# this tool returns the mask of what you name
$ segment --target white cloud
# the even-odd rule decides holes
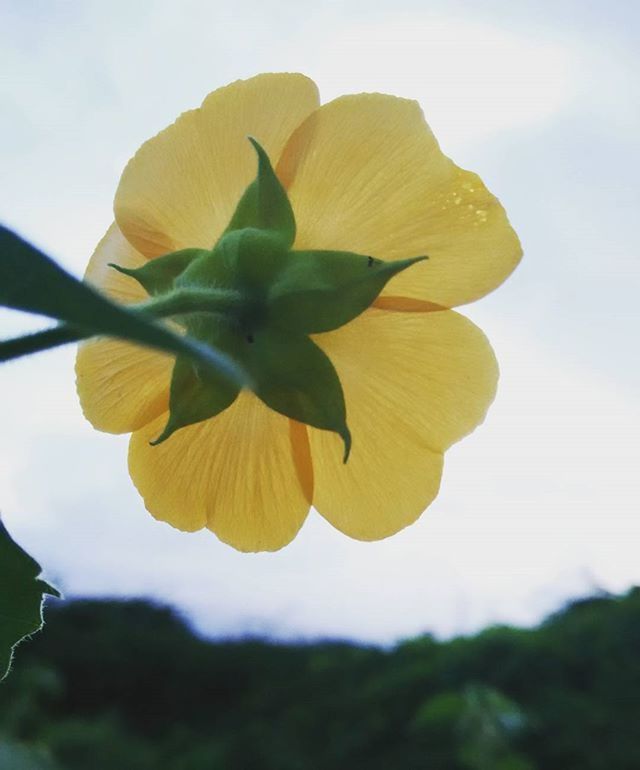
[[[493,24],[468,21],[427,13],[388,13],[372,23],[359,19],[347,24],[339,24],[314,45],[305,40],[293,52],[292,59],[301,58],[310,74],[320,83],[324,101],[347,92],[380,91],[419,100],[431,125],[447,150],[472,142],[483,142],[491,135],[511,129],[536,126],[567,106],[576,92],[575,73],[577,54],[573,49],[554,42],[526,37]]]

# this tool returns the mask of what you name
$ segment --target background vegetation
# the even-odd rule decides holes
[[[331,641],[306,644],[277,644],[262,640],[208,641],[198,638],[172,610],[138,601],[78,601],[49,607],[46,631],[19,648],[12,674],[0,688],[0,768],[8,770],[326,770],[420,770],[636,770],[640,765],[640,588],[621,597],[599,596],[574,603],[533,630],[493,627],[475,636],[440,642],[427,635],[406,641],[389,650]]]

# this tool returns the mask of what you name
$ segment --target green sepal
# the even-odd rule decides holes
[[[276,329],[263,329],[247,340],[241,362],[254,381],[254,392],[270,408],[293,419],[317,428],[335,432],[344,440],[344,463],[348,458],[351,446],[351,435],[347,426],[345,401],[341,383],[334,367],[327,355],[308,337],[293,333],[286,333]]]
[[[41,569],[37,562],[15,543],[0,520],[0,681],[4,678],[8,672],[14,647],[25,637],[38,631],[43,626],[42,608],[45,593],[59,598],[59,592],[40,578]]]
[[[242,292],[246,297],[248,305],[266,300],[268,287],[287,263],[288,253],[279,237],[273,232],[251,228],[247,228],[226,233],[216,245],[212,253],[208,252],[194,260],[175,282],[175,288],[201,287],[206,288],[229,288]]]
[[[0,225],[0,306],[47,316],[68,324],[67,330],[49,331],[34,339],[34,335],[8,342],[9,353],[14,357],[46,348],[35,346],[38,340],[55,346],[67,341],[98,335],[104,335],[123,339],[171,353],[184,355],[240,385],[248,383],[247,374],[221,352],[175,332],[165,326],[146,319],[133,310],[113,302],[86,284],[74,278],[42,252],[6,228]]]
[[[160,436],[150,443],[154,446],[161,443],[171,436],[178,429],[197,423],[215,416],[231,405],[239,393],[239,388],[213,372],[202,369],[185,357],[178,357],[173,370],[170,391],[170,412],[168,421]]]
[[[190,333],[201,339],[214,343],[247,372],[252,382],[252,390],[270,408],[293,419],[318,428],[336,432],[343,440],[345,448],[344,461],[348,458],[351,445],[351,436],[346,423],[346,409],[341,383],[331,361],[321,349],[308,337],[263,326],[254,331],[234,321],[213,318],[204,314],[190,320]],[[224,410],[234,401],[238,391],[212,378],[204,378],[190,365],[178,358],[172,379],[170,401],[170,418],[163,432],[152,444],[166,440],[176,430],[212,417]]]
[[[294,251],[289,253],[287,267],[279,273],[269,292],[269,315],[272,322],[282,328],[290,328],[308,334],[331,331],[349,322],[362,313],[377,297],[389,280],[412,265],[428,258],[423,256],[400,260],[386,261],[348,252],[332,251]]]
[[[151,296],[156,296],[171,290],[176,279],[188,266],[195,258],[211,252],[201,249],[192,248],[173,252],[146,262],[142,267],[133,269],[123,267],[109,262],[109,266],[122,273],[135,279],[145,290]]]
[[[286,192],[276,175],[267,154],[255,138],[248,137],[258,156],[258,170],[256,178],[246,189],[238,204],[225,233],[246,228],[262,229],[277,233],[286,249],[290,248],[295,240],[296,226],[293,211]]]

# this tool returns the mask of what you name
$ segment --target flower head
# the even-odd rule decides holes
[[[241,392],[179,360],[112,339],[82,344],[77,361],[78,389],[85,416],[100,430],[131,433],[129,471],[151,514],[185,531],[207,527],[239,550],[275,550],[293,539],[312,505],[333,525],[352,537],[374,541],[413,523],[438,493],[444,450],[479,425],[496,391],[497,369],[491,348],[479,328],[449,308],[477,299],[500,284],[516,266],[522,250],[502,208],[476,175],[458,168],[442,154],[416,102],[378,94],[349,95],[320,106],[315,85],[301,74],[263,75],[222,88],[141,147],[124,171],[115,199],[115,221],[93,254],[85,278],[121,302],[143,301],[154,295],[208,292],[215,302],[211,313],[192,307],[175,318],[190,335],[221,348],[244,364],[256,386]],[[354,442],[347,464],[340,447]],[[256,178],[256,155],[246,137],[253,136],[260,167]]]

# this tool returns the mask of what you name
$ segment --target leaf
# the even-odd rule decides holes
[[[278,275],[270,290],[269,299],[270,317],[274,324],[308,334],[326,332],[337,328],[352,320],[369,307],[392,277],[427,257],[421,257],[392,261],[385,261],[348,252],[334,251],[294,251],[289,253],[288,265]]]
[[[291,418],[317,428],[333,431],[339,434],[343,440],[345,448],[344,461],[347,461],[351,445],[351,437],[346,421],[346,410],[343,391],[339,378],[331,361],[321,349],[308,337],[272,329],[265,329],[255,333],[247,341],[241,361],[254,380],[254,392],[269,407]]]
[[[6,228],[0,226],[0,306],[48,316],[67,323],[83,336],[102,335],[113,336],[176,354],[185,355],[205,366],[213,369],[236,384],[244,384],[248,379],[239,367],[220,352],[175,333],[166,327],[143,318],[132,310],[115,304],[93,289],[71,276],[43,253]]]
[[[40,630],[43,623],[42,615],[43,595],[47,594],[58,597],[58,591],[39,578],[41,569],[37,562],[14,542],[0,520],[0,681],[8,672],[13,649],[23,638]]]
[[[279,235],[286,249],[290,248],[295,240],[296,226],[293,211],[286,192],[276,175],[267,154],[255,138],[248,137],[258,156],[258,172],[256,178],[247,188],[240,200],[225,233],[246,228],[253,228],[271,231]]]
[[[110,262],[111,267],[120,272],[135,279],[152,297],[171,290],[177,277],[199,256],[211,254],[208,250],[192,248],[170,253],[148,261],[141,267],[134,269],[125,268]]]

